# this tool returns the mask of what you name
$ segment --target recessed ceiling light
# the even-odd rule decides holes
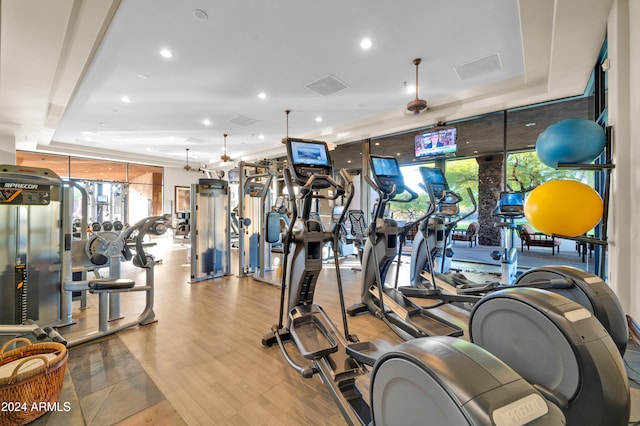
[[[204,119],[202,122],[204,125],[209,126],[212,124],[211,120],[207,119]]]
[[[380,142],[375,142],[375,145],[378,146],[380,145]]]
[[[319,123],[320,122],[322,122],[322,117],[318,116],[315,118],[315,121]]]
[[[208,18],[208,16],[206,12],[202,10],[198,9],[196,9],[192,11],[192,14],[195,19],[199,21],[206,21]]]
[[[368,38],[363,38],[360,43],[360,47],[364,50],[366,50],[372,47],[372,41]]]
[[[535,122],[531,122],[526,124],[525,123],[525,127],[532,127],[536,125],[536,123]]]
[[[125,95],[120,98],[120,100],[124,103],[130,103],[131,101],[131,99],[127,96]]]
[[[160,51],[160,55],[166,58],[172,58],[173,55],[171,51],[170,50],[165,48]]]
[[[262,99],[266,99],[266,97],[267,97],[265,92],[260,92],[258,95],[259,98]]]
[[[149,76],[147,74],[141,73],[139,73],[135,75],[137,76],[137,77],[141,79],[145,80],[149,79]]]
[[[348,164],[352,163],[352,160],[347,160],[347,163],[350,163]]]
[[[170,136],[169,139],[171,141],[175,141],[175,136]]]
[[[406,85],[405,88],[406,93],[411,94],[415,93],[415,86],[413,85]]]
[[[398,152],[396,155],[399,156],[402,154]]]
[[[264,134],[260,134],[259,137],[259,139],[263,140],[265,138]]]

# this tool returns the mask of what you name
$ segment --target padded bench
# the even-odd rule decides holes
[[[92,280],[88,283],[90,293],[113,290],[125,290],[133,288],[135,286],[135,282],[133,280],[120,278],[116,279],[102,278],[104,279],[100,279]]]

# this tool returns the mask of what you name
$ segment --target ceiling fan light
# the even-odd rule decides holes
[[[425,100],[419,99],[414,99],[407,104],[407,109],[415,114],[419,113],[423,110],[427,108],[427,103]]]

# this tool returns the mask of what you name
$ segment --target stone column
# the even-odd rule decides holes
[[[478,220],[480,227],[478,238],[479,245],[496,246],[501,246],[501,228],[493,226],[497,219],[493,214],[498,201],[502,185],[503,157],[502,153],[495,155],[489,155],[475,158],[479,165],[478,172]]]

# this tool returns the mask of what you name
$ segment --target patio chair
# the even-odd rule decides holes
[[[526,244],[528,251],[532,246],[537,247],[550,247],[552,250],[552,255],[555,255],[556,249],[559,253],[560,244],[560,240],[551,236],[539,232],[535,232],[531,226],[527,224],[523,224],[519,229],[519,236],[521,240],[521,251],[524,251],[524,247]]]
[[[479,222],[471,222],[466,230],[460,230],[454,229],[452,232],[452,241],[467,241],[470,243],[470,247],[473,247],[474,241],[477,247],[477,240],[479,232]]]

